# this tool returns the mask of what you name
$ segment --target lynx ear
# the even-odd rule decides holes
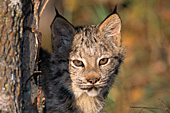
[[[57,14],[53,21],[51,25],[51,32],[52,36],[51,39],[52,43],[52,47],[53,53],[54,53],[58,54],[56,53],[62,54],[60,53],[65,53],[69,50],[72,43],[75,31],[74,26],[68,22],[65,18],[60,15],[59,14],[57,10],[56,9],[56,14]]]
[[[103,34],[105,38],[109,38],[108,39],[113,41],[118,47],[121,46],[121,21],[119,16],[117,16],[119,15],[115,13],[115,10],[114,13],[113,13],[106,18],[99,26],[99,32]]]

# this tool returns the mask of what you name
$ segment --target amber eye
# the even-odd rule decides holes
[[[103,58],[99,61],[99,65],[104,65],[108,62],[108,58]]]
[[[73,62],[75,66],[80,67],[84,67],[84,65],[82,61],[78,60],[74,60]]]

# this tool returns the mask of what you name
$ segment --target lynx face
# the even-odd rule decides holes
[[[120,55],[119,57],[120,48],[115,45],[113,41],[109,40],[106,40],[106,37],[99,31],[98,26],[90,26],[79,30],[74,37],[72,48],[72,50],[70,53],[69,69],[72,82],[73,89],[76,95],[78,96],[82,94],[82,93],[86,93],[90,96],[94,97],[100,94],[101,90],[107,86],[109,82],[112,78],[115,78],[115,74],[120,63]],[[77,89],[79,90],[74,90],[75,89],[73,88]]]
[[[86,94],[91,97],[96,97],[100,95],[104,96],[107,95],[109,89],[112,85],[115,79],[120,64],[124,57],[124,50],[121,46],[121,21],[118,15],[114,13],[109,16],[100,24],[95,26],[95,25],[76,28],[67,21],[66,19],[59,15],[59,16],[55,18],[51,26],[52,33],[52,37],[53,55],[58,57],[58,59],[63,59],[68,60],[69,66],[68,64],[68,69],[69,75],[62,77],[63,81],[67,81],[70,77],[69,85],[67,86],[74,94],[76,98],[80,97],[82,94]]]

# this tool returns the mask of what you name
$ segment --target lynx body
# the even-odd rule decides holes
[[[117,13],[114,12],[108,16],[101,24],[81,27],[75,27],[69,23],[66,19],[57,13],[57,14],[51,25],[52,41],[52,53],[50,54],[43,51],[42,54],[42,58],[41,69],[43,73],[42,77],[43,83],[43,89],[45,93],[47,113],[100,113],[104,112],[104,106],[105,100],[118,72],[118,69],[124,57],[125,52],[121,45],[121,21]]]

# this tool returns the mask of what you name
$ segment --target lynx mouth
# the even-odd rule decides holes
[[[89,90],[89,91],[93,89],[94,88],[95,89],[102,88],[106,85],[99,84],[101,85],[97,84],[99,85],[86,85],[88,84],[84,85],[85,84],[81,85],[83,84],[77,86],[79,87],[79,88],[83,90]]]
[[[91,87],[93,88],[88,88],[90,89],[86,90],[86,94],[87,92],[88,96],[92,97],[96,97],[98,94],[99,96],[99,94],[101,90],[101,88]]]
[[[100,92],[102,88],[100,87],[96,87],[92,85],[93,86],[87,86],[81,87],[79,88],[83,90],[89,95],[87,96],[93,97],[97,97],[95,96],[99,95]]]
[[[88,86],[84,86],[79,88],[83,90],[88,90],[89,91],[93,89],[93,88],[97,88],[93,86],[90,86],[86,87]]]

